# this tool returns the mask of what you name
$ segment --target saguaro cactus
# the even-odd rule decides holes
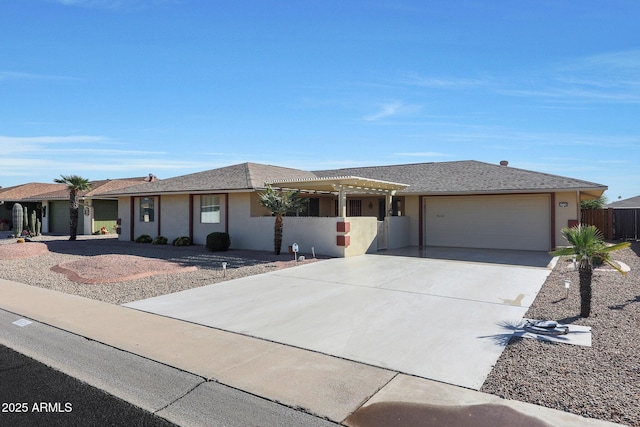
[[[24,207],[23,208],[24,212],[23,213],[23,222],[24,220],[23,227],[23,231],[24,229],[28,230],[28,210],[26,206]]]
[[[23,207],[18,203],[14,203],[12,210],[12,218],[14,229],[14,237],[18,237],[22,234],[24,219],[23,215],[24,215]]]
[[[36,212],[34,209],[31,213],[30,217],[29,226],[29,230],[34,234],[36,234]]]

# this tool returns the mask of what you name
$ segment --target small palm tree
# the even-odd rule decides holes
[[[557,250],[552,252],[553,255],[561,256],[566,255],[575,255],[579,262],[579,277],[581,304],[580,317],[589,317],[591,309],[591,303],[593,266],[594,260],[600,260],[608,264],[623,274],[627,274],[611,261],[610,253],[630,246],[629,242],[625,242],[614,245],[607,245],[604,241],[602,234],[595,226],[578,225],[574,227],[562,229],[562,233],[571,246]]]
[[[91,184],[88,180],[77,175],[71,175],[67,176],[61,175],[60,179],[53,179],[57,183],[66,184],[69,191],[69,201],[70,223],[70,236],[69,240],[74,241],[77,239],[77,234],[79,202],[79,192],[87,191],[91,188]]]
[[[299,191],[281,191],[274,190],[271,186],[267,185],[266,191],[259,193],[260,204],[270,210],[275,217],[274,230],[274,251],[276,255],[280,255],[283,235],[283,216],[288,212],[299,210],[304,208],[305,200],[299,197]]]

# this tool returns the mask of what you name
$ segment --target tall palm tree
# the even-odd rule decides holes
[[[274,251],[276,255],[280,255],[283,235],[283,217],[286,213],[304,208],[305,199],[299,197],[299,191],[290,191],[274,190],[271,186],[267,185],[266,191],[259,193],[260,204],[270,210],[275,217],[274,230]]]
[[[571,246],[557,250],[552,252],[553,255],[575,255],[579,262],[579,279],[581,303],[580,317],[589,317],[591,309],[591,303],[593,266],[594,260],[601,260],[614,268],[623,274],[627,274],[611,261],[610,253],[630,246],[630,242],[625,242],[612,245],[607,245],[604,241],[602,233],[594,225],[586,226],[581,224],[575,227],[562,229],[562,233]]]
[[[68,175],[70,176],[61,175],[61,178],[55,179],[53,181],[57,183],[66,184],[69,191],[69,201],[70,223],[70,236],[69,240],[75,241],[77,237],[77,234],[79,202],[79,193],[90,190],[91,188],[91,184],[88,180],[77,175]]]

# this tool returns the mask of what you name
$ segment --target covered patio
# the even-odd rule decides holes
[[[401,212],[393,204],[396,193],[407,188],[407,184],[386,181],[355,176],[340,176],[336,177],[312,178],[271,181],[265,184],[284,190],[296,190],[309,195],[329,196],[336,203],[335,216],[322,218],[307,218],[311,220],[336,222],[334,233],[336,233],[335,245],[337,250],[333,255],[340,256],[351,256],[374,252],[381,249],[403,247],[408,245],[408,218],[400,218]],[[379,198],[384,198],[384,205],[380,207],[378,215],[364,215],[361,206],[363,197],[372,196]],[[327,230],[322,227],[309,227],[304,233],[317,234],[303,237],[317,242],[318,237],[317,233],[326,234]],[[374,204],[369,200],[369,212]],[[294,219],[288,218],[289,222]]]

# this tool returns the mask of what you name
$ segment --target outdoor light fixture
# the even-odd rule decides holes
[[[564,285],[566,290],[567,296],[566,296],[568,299],[569,287],[570,289],[571,280],[569,279],[564,279]]]

